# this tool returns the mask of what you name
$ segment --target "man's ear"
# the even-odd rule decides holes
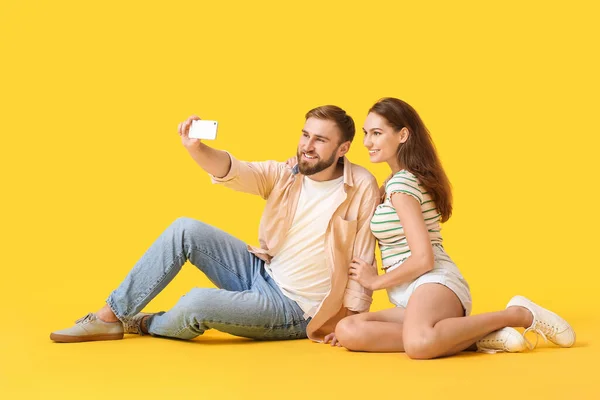
[[[409,130],[405,127],[400,130],[400,143],[405,143],[408,139],[410,135],[410,134]]]
[[[342,157],[349,151],[351,143],[350,141],[346,141],[340,145],[337,152],[338,152],[338,157]]]

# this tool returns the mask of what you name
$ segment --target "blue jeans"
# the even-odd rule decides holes
[[[189,218],[179,218],[157,239],[137,263],[119,287],[111,293],[107,300],[108,305],[120,320],[126,320],[141,311],[153,298],[159,294],[176,275],[187,260],[202,271],[218,288],[194,288],[182,298],[170,311],[150,317],[147,321],[148,332],[152,335],[183,339],[192,339],[212,328],[234,335],[262,340],[277,340],[306,338],[306,330],[309,320],[304,319],[302,310],[296,302],[286,297],[265,270],[263,260],[248,252],[246,244],[219,229]]]

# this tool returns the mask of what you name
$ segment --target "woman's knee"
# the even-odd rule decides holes
[[[359,318],[351,316],[343,319],[336,325],[335,332],[336,338],[340,343],[341,345],[349,350],[361,350],[364,346],[364,338],[362,326],[364,322],[359,319]]]
[[[403,334],[403,338],[405,353],[412,359],[431,359],[437,357],[436,348],[436,334],[434,328],[425,328],[414,330],[405,327]]]

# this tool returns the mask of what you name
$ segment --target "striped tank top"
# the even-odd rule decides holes
[[[403,227],[389,197],[394,193],[402,193],[413,197],[419,202],[429,235],[432,244],[442,243],[441,228],[440,224],[441,216],[429,194],[420,184],[416,176],[406,170],[401,170],[392,176],[385,185],[385,201],[377,207],[371,221],[370,226],[374,236],[378,239],[381,253],[383,267],[387,267],[397,262],[402,261],[410,256],[410,251]]]

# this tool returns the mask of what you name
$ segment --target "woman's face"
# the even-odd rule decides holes
[[[368,114],[363,127],[364,135],[363,143],[369,152],[371,162],[376,163],[387,162],[394,166],[397,162],[397,151],[400,144],[406,141],[408,137],[408,131],[405,127],[399,131],[395,131],[385,118],[372,112]]]

